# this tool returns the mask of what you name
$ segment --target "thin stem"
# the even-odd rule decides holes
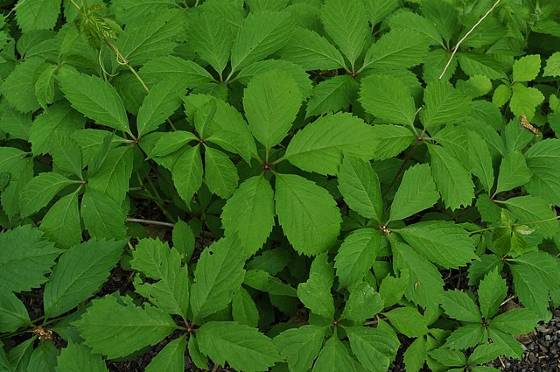
[[[137,223],[150,225],[154,225],[168,227],[173,228],[174,224],[166,222],[153,220],[134,218],[127,218],[127,222],[133,223]]]
[[[489,10],[474,24],[471,28],[458,42],[455,46],[450,57],[441,74],[438,79],[441,80],[445,74],[449,67],[452,61],[460,46],[470,35],[490,14],[497,6],[502,0],[497,0]]]

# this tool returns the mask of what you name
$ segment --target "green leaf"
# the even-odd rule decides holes
[[[513,114],[517,116],[526,115],[528,120],[532,120],[535,115],[536,108],[542,103],[544,102],[545,97],[537,88],[527,87],[519,83],[513,85],[512,97],[510,101],[510,108]]]
[[[339,279],[341,286],[347,287],[361,281],[374,264],[378,253],[385,246],[386,242],[384,238],[378,230],[370,228],[363,228],[354,231],[349,235],[345,239],[341,245],[335,258],[335,263],[336,273]]]
[[[464,350],[476,346],[484,341],[485,337],[483,334],[484,329],[483,329],[481,324],[467,324],[456,329],[448,336],[444,346],[456,350]]]
[[[439,197],[432,177],[432,173],[429,164],[418,164],[406,170],[404,174],[400,185],[394,197],[390,212],[390,221],[402,220],[426,209],[430,208],[438,201]]]
[[[19,0],[15,6],[17,23],[24,33],[39,30],[49,30],[54,28],[58,19],[61,7],[61,0],[37,0],[33,1],[25,0]]]
[[[91,348],[93,352],[105,355],[108,359],[113,359],[126,356],[143,348],[157,343],[173,332],[176,327],[175,323],[169,315],[158,309],[149,305],[142,307],[134,304],[130,298],[111,295],[93,301],[85,313],[79,320],[73,323],[78,329],[81,335],[85,340],[85,344]]]
[[[462,366],[466,364],[466,358],[463,352],[458,351],[449,349],[444,347],[440,347],[429,352],[430,357],[434,358],[437,361],[445,366],[450,367],[462,367],[458,370],[463,370]]]
[[[54,65],[47,65],[47,67],[39,74],[35,83],[35,94],[40,105],[45,109],[54,102],[55,94],[55,75],[57,71],[58,66]]]
[[[107,82],[98,77],[83,74],[67,69],[62,69],[57,76],[61,89],[65,96],[75,109],[98,124],[104,125],[115,129],[121,131],[130,133],[129,125],[127,116],[123,101],[113,86]]]
[[[205,181],[210,191],[224,199],[228,199],[234,192],[237,188],[239,179],[235,165],[225,153],[206,146],[205,151]]]
[[[336,334],[328,339],[321,350],[312,370],[314,372],[335,372],[340,371],[357,372],[363,369],[351,355],[346,345],[339,340]]]
[[[401,269],[400,277],[394,277],[389,275],[384,278],[379,287],[379,292],[384,304],[384,309],[394,305],[400,301],[408,287],[409,283],[409,272],[405,269]]]
[[[245,325],[253,327],[257,327],[259,322],[259,312],[257,306],[255,302],[247,290],[240,288],[235,294],[232,300],[232,316],[233,320]]]
[[[433,128],[442,125],[451,124],[463,120],[470,112],[470,102],[468,98],[456,90],[449,82],[442,80],[432,80],[427,86],[424,92],[424,98],[425,108],[421,113],[422,124],[427,128]]]
[[[9,290],[5,288],[0,288],[0,332],[5,333],[10,333],[16,331],[18,328],[31,325],[31,321],[25,305]]]
[[[474,185],[470,175],[460,162],[443,147],[436,145],[430,145],[429,150],[431,161],[432,173],[439,192],[447,208],[453,210],[471,205],[474,195]]]
[[[40,228],[48,238],[62,248],[68,248],[81,242],[82,238],[82,229],[78,203],[78,194],[74,192],[63,197],[53,204],[53,205],[45,215],[41,221]]]
[[[33,288],[36,288],[47,281],[46,274],[50,273],[55,260],[62,251],[56,249],[52,243],[44,239],[42,233],[29,225],[25,225],[6,232],[0,233],[0,265],[3,269],[0,272],[0,281],[4,289],[16,292],[27,291]]]
[[[259,371],[266,371],[276,363],[280,361],[280,356],[272,340],[254,328],[233,322],[225,321],[212,321],[204,324],[197,330],[197,339],[201,352],[209,356],[215,364],[225,366],[226,361],[231,368],[238,370]]]
[[[213,77],[202,67],[194,62],[170,55],[151,59],[139,71],[140,75],[149,87],[153,86],[161,81],[166,80],[176,81],[182,85],[190,88],[197,87],[207,84],[213,81]]]
[[[90,240],[84,243],[74,246],[63,253],[60,257],[57,264],[54,268],[49,280],[45,287],[44,294],[44,308],[45,318],[53,318],[70,310],[94,294],[108,278],[111,270],[120,259],[125,243],[124,241]]]
[[[53,169],[58,172],[65,173],[69,173],[81,179],[83,178],[82,171],[83,165],[80,147],[77,142],[70,137],[65,135],[55,135],[51,152],[53,159]]]
[[[324,26],[326,32],[337,45],[349,61],[353,71],[355,63],[360,56],[371,36],[369,25],[364,6],[362,2],[350,2],[342,0],[326,0],[321,10],[321,20]]]
[[[213,11],[213,9],[206,7],[202,7],[195,12],[189,14],[188,30],[189,34],[188,40],[194,52],[203,60],[207,62],[221,75],[229,60],[230,52],[234,38],[234,34],[232,28],[222,19],[221,15]]]
[[[30,58],[16,65],[12,72],[3,80],[1,88],[2,94],[6,99],[7,102],[17,110],[23,113],[31,112],[41,108],[37,100],[35,94],[35,83],[38,76],[44,63],[44,59],[36,57],[37,58]]]
[[[274,225],[274,194],[270,184],[264,176],[255,176],[243,182],[227,202],[223,209],[221,217],[223,225],[226,235],[235,234],[238,236],[245,250],[246,257],[252,256],[263,246],[271,232]]]
[[[379,180],[377,174],[368,162],[352,156],[344,156],[343,160],[338,173],[338,187],[346,203],[350,208],[358,213],[365,218],[374,219],[379,222],[382,222],[383,212],[383,204],[381,190]]]
[[[417,253],[409,246],[403,243],[397,242],[391,242],[393,250],[394,267],[397,272],[408,271],[410,275],[409,284],[405,294],[407,298],[424,307],[431,306],[434,302],[438,304],[443,294],[443,280],[437,268],[422,256]]]
[[[409,307],[398,307],[384,314],[393,326],[401,333],[408,337],[420,337],[428,333],[427,323],[422,315],[415,308]]]
[[[244,256],[237,253],[240,247],[240,240],[236,237],[231,236],[220,240],[207,247],[202,253],[197,264],[191,289],[190,303],[193,317],[196,322],[214,313],[224,309],[232,300],[234,293],[240,288],[243,281],[245,272],[243,268],[245,261]]]
[[[347,333],[350,341],[350,346],[353,353],[364,367],[371,371],[384,371],[388,370],[395,357],[400,344],[399,340],[391,328],[387,326],[383,327],[379,326],[376,328],[358,326],[356,327],[344,327]]]
[[[468,149],[470,165],[473,173],[480,181],[487,192],[490,192],[494,183],[494,173],[491,154],[488,145],[482,137],[473,131],[468,131]]]
[[[421,370],[425,363],[427,358],[427,347],[425,338],[421,337],[414,340],[406,350],[404,354],[404,360],[406,371],[417,372]]]
[[[325,175],[334,175],[338,173],[338,168],[342,161],[343,153],[367,160],[372,159],[375,154],[375,147],[371,145],[375,140],[375,133],[372,126],[367,125],[363,120],[348,113],[338,113],[331,115],[323,116],[305,127],[292,137],[285,154],[287,160],[304,171],[315,172]]]
[[[492,327],[488,328],[488,334],[490,338],[495,345],[501,349],[500,353],[501,355],[517,359],[521,359],[524,353],[524,349],[520,342],[516,338],[509,334],[500,331]],[[494,355],[488,355],[485,359],[491,358]]]
[[[81,205],[81,215],[85,226],[91,237],[99,239],[120,239],[127,237],[125,223],[126,216],[122,208],[111,198],[99,192],[87,189],[82,198]]]
[[[67,347],[62,349],[57,359],[56,372],[80,371],[85,372],[106,372],[108,370],[101,356],[92,353],[88,347],[81,344],[77,344],[71,341],[70,340]]]
[[[548,301],[550,292],[559,290],[560,276],[560,266],[558,259],[545,252],[539,251],[535,251],[513,259],[510,266],[513,277],[513,282],[517,296],[522,304],[535,312],[542,319],[546,319],[549,315]]]
[[[256,76],[251,80],[246,89],[244,95],[243,103],[251,131],[257,140],[264,145],[267,151],[274,146],[281,142],[283,138],[287,135],[298,112],[302,103],[303,98],[298,86],[294,80],[286,73],[282,71],[274,70]]]
[[[440,44],[438,45],[444,46],[443,40],[437,28],[426,18],[411,11],[405,10],[403,10],[392,15],[388,18],[387,22],[391,29],[404,29],[414,31],[414,34],[408,34],[409,38],[416,36],[418,33],[422,34],[430,40],[430,44],[435,45]]]
[[[486,274],[485,277],[480,282],[478,291],[478,295],[481,313],[485,319],[491,319],[497,312],[507,295],[507,286],[506,281],[502,278],[497,269],[495,269]]]
[[[149,154],[151,158],[165,157],[174,153],[182,148],[188,144],[189,142],[198,141],[198,139],[193,133],[186,131],[176,130],[178,131],[166,132],[162,133],[159,138],[155,143]]]
[[[189,301],[188,280],[187,268],[181,265],[181,254],[174,248],[170,249],[168,245],[156,239],[141,239],[132,253],[132,259],[130,262],[130,266],[141,273],[150,280],[135,279],[134,284],[136,292],[149,300],[160,309],[172,314],[179,315],[186,319],[187,315],[187,309]]]
[[[500,84],[495,90],[492,97],[492,103],[493,103],[499,107],[501,107],[505,105],[510,100],[512,92],[510,86],[505,84]]]
[[[109,197],[118,203],[122,203],[125,199],[126,195],[129,190],[129,181],[132,175],[134,158],[133,148],[128,146],[123,146],[109,150],[104,161],[99,167],[94,174],[89,173],[87,185],[89,190],[95,191],[103,194]]]
[[[139,137],[155,130],[169,118],[181,105],[181,101],[180,97],[183,93],[180,84],[172,80],[165,80],[154,85],[150,90],[139,109],[137,117],[137,128]]]
[[[557,171],[557,165],[560,158],[560,139],[546,139],[535,144],[526,152],[527,164],[533,175],[526,187],[529,192],[557,205],[560,205],[560,176]]]
[[[289,43],[279,52],[282,58],[302,66],[306,70],[332,70],[345,67],[345,63],[344,58],[337,48],[332,45],[329,41],[314,31],[298,27],[295,31],[293,36]]]
[[[368,50],[364,58],[364,62],[361,70],[372,69],[379,71],[387,71],[411,68],[422,63],[428,51],[429,43],[428,39],[421,32],[405,29],[396,29],[386,33],[377,40]]]
[[[523,154],[518,151],[513,151],[504,156],[500,165],[498,181],[496,191],[496,193],[508,191],[526,184],[530,181],[532,174],[531,170],[528,168],[526,160]]]
[[[514,82],[526,82],[534,80],[538,75],[541,69],[541,59],[540,55],[537,54],[533,55],[527,55],[515,61],[513,65],[513,78]]]
[[[490,321],[490,327],[514,336],[530,333],[536,326],[540,319],[535,313],[527,309],[521,308],[513,309],[499,315]]]
[[[177,191],[183,200],[188,205],[190,205],[194,194],[196,193],[202,184],[203,168],[199,145],[188,148],[178,157],[171,171],[174,185]]]
[[[446,268],[456,268],[465,265],[476,258],[474,242],[466,231],[458,225],[449,221],[424,221],[395,230],[404,240],[420,254],[424,256],[431,261]]]
[[[332,196],[324,189],[313,182],[296,175],[276,174],[276,193],[275,197],[278,219],[289,241],[297,252],[309,256],[317,255],[334,245],[340,232],[341,218],[340,213]]]
[[[290,371],[305,371],[310,370],[322,347],[324,339],[326,335],[327,328],[314,325],[306,325],[301,327],[289,329],[281,333],[277,336],[273,340],[281,355],[287,362]]]
[[[141,65],[157,57],[166,56],[170,55],[177,45],[176,39],[185,31],[183,25],[184,19],[181,12],[171,11],[163,11],[153,14],[149,19],[149,22],[141,18],[128,23],[124,31],[120,33],[115,45],[119,50],[126,61],[135,66]]]
[[[517,222],[528,226],[534,228],[546,238],[555,236],[560,230],[560,225],[555,212],[550,207],[547,202],[537,197],[527,195],[525,196],[515,197],[502,202],[511,212],[514,218],[516,218]]]
[[[297,297],[296,290],[276,277],[271,275],[269,272],[262,270],[248,270],[245,275],[244,281],[244,285],[260,291],[268,293],[275,296],[280,296]]]
[[[183,372],[185,369],[185,354],[187,343],[185,337],[182,336],[168,343],[150,362],[146,367],[145,372],[152,372],[165,371],[172,372]]]
[[[350,288],[350,294],[344,308],[342,315],[343,319],[351,320],[357,323],[363,323],[368,319],[372,318],[384,308],[384,303],[379,293],[376,292],[370,285],[365,282],[360,282]]]
[[[173,226],[172,237],[173,247],[188,261],[192,256],[195,246],[195,237],[193,232],[191,226],[182,220],[178,220],[174,227]]]
[[[62,190],[75,182],[55,172],[44,172],[33,178],[30,182],[26,184],[20,196],[20,208],[22,216],[25,217],[35,214],[44,207]]]
[[[446,291],[442,299],[442,307],[447,315],[454,319],[464,322],[477,323],[481,322],[481,316],[479,308],[468,294],[459,290],[454,290],[452,291]]]
[[[349,75],[341,75],[323,81],[316,85],[313,89],[312,95],[307,104],[306,117],[318,116],[322,114],[333,113],[343,110],[349,107],[357,92],[357,84]]]
[[[48,340],[38,344],[38,345],[31,353],[29,360],[27,364],[27,370],[32,371],[53,371],[56,365],[56,361],[58,353],[58,348],[54,345],[53,341]]]
[[[560,52],[554,52],[548,59],[546,65],[544,69],[543,76],[549,76],[556,77],[560,76]]]
[[[413,126],[416,114],[416,106],[410,90],[399,78],[388,75],[373,74],[362,80],[360,91],[360,102],[366,111],[382,121],[388,123]]]
[[[331,291],[334,279],[334,271],[332,265],[328,260],[328,254],[324,253],[317,256],[312,262],[308,280],[297,287],[297,295],[304,305],[314,314],[322,316],[329,320],[334,318],[335,307]]]
[[[265,58],[279,50],[288,43],[292,34],[294,29],[293,22],[289,13],[285,12],[269,11],[264,11],[256,13],[250,13],[245,19],[233,44],[231,55],[231,65],[232,71],[238,71],[243,67]]]

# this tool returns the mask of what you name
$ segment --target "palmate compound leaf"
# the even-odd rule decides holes
[[[205,182],[211,192],[219,196],[224,199],[228,199],[234,192],[237,189],[239,178],[235,165],[227,155],[223,152],[209,147],[205,147],[204,157],[205,161]]]
[[[299,110],[303,100],[302,94],[297,84],[292,77],[284,71],[274,70],[258,75],[250,81],[244,93],[243,103],[251,131],[257,140],[264,145],[267,151],[282,141],[287,134],[293,123]]]
[[[16,292],[27,291],[33,288],[37,288],[42,284],[47,281],[46,274],[50,273],[51,268],[54,264],[54,260],[59,256],[62,251],[54,247],[54,244],[44,239],[42,234],[39,230],[28,225],[25,225],[6,232],[0,233],[0,266],[3,268],[0,271],[0,281],[5,289]]]
[[[349,106],[356,95],[358,89],[358,85],[354,79],[348,75],[341,75],[323,81],[316,85],[313,89],[311,97],[307,104],[306,113],[306,117],[318,116],[322,114],[338,112],[345,109]]]
[[[454,319],[464,322],[471,323],[479,323],[481,320],[481,314],[479,308],[472,298],[465,292],[457,290],[446,291],[442,299],[442,307],[447,315]]]
[[[338,187],[345,201],[351,209],[355,211],[365,218],[374,219],[381,224],[383,215],[383,204],[380,183],[377,175],[370,163],[361,159],[351,156],[345,155],[338,173]]]
[[[281,360],[280,354],[271,339],[261,333],[255,328],[229,321],[212,321],[204,324],[199,328],[196,335],[199,347],[201,352],[206,355],[215,363],[222,366],[227,362],[229,366],[237,370],[252,371],[265,371]]]
[[[198,191],[202,184],[203,176],[203,170],[202,159],[200,153],[200,144],[193,147],[187,147],[177,159],[172,167],[171,174],[172,174],[173,182],[178,193],[186,204],[190,205],[194,194]]]
[[[132,254],[132,260],[129,262],[132,268],[142,273],[150,281],[137,278],[134,282],[135,290],[159,308],[171,314],[175,314],[186,318],[189,300],[187,267],[181,266],[181,255],[175,248],[169,248],[168,244],[156,239],[141,239]]]
[[[323,327],[315,325],[306,325],[301,327],[288,329],[277,336],[273,340],[283,358],[287,361],[289,370],[293,372],[310,370],[322,347],[327,331],[327,327]]]
[[[335,307],[333,297],[331,293],[331,289],[334,279],[334,271],[332,265],[329,261],[326,252],[317,256],[313,261],[310,268],[309,277],[306,282],[299,284],[297,291],[297,296],[302,302],[312,313],[323,317],[329,320],[334,319]]]
[[[551,238],[560,232],[560,224],[557,218],[557,215],[546,201],[540,198],[529,195],[511,198],[502,202],[510,211],[518,223],[527,225],[546,238]]]
[[[487,274],[485,276],[480,282],[478,290],[478,298],[482,315],[486,319],[492,318],[497,312],[507,295],[508,290],[506,281],[501,276],[498,270],[494,269]]]
[[[367,112],[386,123],[413,126],[416,114],[416,108],[414,99],[409,89],[399,78],[387,75],[373,74],[363,79],[361,86],[359,101]]]
[[[497,193],[511,190],[512,189],[526,184],[532,179],[532,171],[528,168],[525,156],[520,151],[513,151],[505,155],[501,161],[496,191]]]
[[[428,145],[431,161],[432,173],[439,192],[446,207],[454,210],[464,206],[470,206],[474,197],[474,185],[470,174],[453,155],[443,147],[436,145]]]
[[[136,305],[129,297],[110,295],[93,301],[81,318],[73,323],[77,328],[84,340],[85,344],[91,348],[95,353],[104,354],[108,359],[113,359],[126,356],[145,347],[156,344],[170,334],[176,329],[176,325],[171,316],[159,309],[148,304],[141,306]]]
[[[289,241],[297,252],[309,256],[313,256],[325,251],[335,244],[340,231],[342,219],[333,197],[328,191],[311,181],[297,175],[276,174],[276,193],[275,197],[278,219]]]
[[[371,37],[370,29],[364,5],[361,1],[355,2],[350,2],[343,0],[326,0],[321,10],[321,20],[327,33],[330,37],[337,45],[349,61],[351,69],[353,70],[357,59],[359,58]]]
[[[374,127],[366,124],[363,120],[348,113],[339,113],[321,117],[298,132],[291,140],[286,151],[285,157],[289,162],[305,171],[319,173],[325,175],[336,175],[344,153],[367,160],[371,159],[375,156],[376,146],[372,146],[376,139]]]
[[[259,319],[259,311],[256,303],[249,293],[245,288],[240,288],[235,294],[232,300],[232,316],[233,320],[245,325],[253,327],[258,327]]]
[[[415,307],[407,306],[402,307],[397,307],[385,313],[384,314],[394,328],[407,337],[421,337],[428,333],[428,329],[426,320]]]
[[[384,303],[379,293],[375,291],[371,285],[365,282],[360,282],[350,287],[350,294],[344,308],[342,315],[343,319],[350,320],[357,323],[363,323],[368,319],[372,318],[383,309]]]
[[[243,248],[238,237],[233,234],[232,235],[221,239],[205,249],[202,253],[197,264],[194,276],[194,280],[191,290],[190,304],[194,320],[197,322],[206,317],[225,308],[232,300],[234,293],[240,288],[244,278],[245,272],[244,268],[245,258],[240,252]]]
[[[73,341],[69,341],[68,346],[62,349],[56,361],[56,372],[80,371],[85,372],[106,372],[108,370],[101,356],[96,354],[92,353],[91,349],[84,345],[75,343]]]
[[[81,215],[86,229],[91,237],[99,239],[120,239],[127,237],[125,225],[126,216],[122,207],[112,199],[104,194],[93,190],[86,190],[81,200]]]
[[[60,257],[45,287],[44,294],[44,306],[45,318],[52,318],[62,314],[73,308],[94,294],[108,278],[111,270],[120,259],[125,242],[121,241],[90,240],[74,246],[65,251]]]
[[[407,169],[404,174],[399,187],[394,197],[390,211],[390,221],[402,220],[406,218],[431,207],[437,202],[439,198],[429,164],[418,164]]]
[[[255,13],[250,13],[245,19],[242,24],[236,39],[234,41],[231,53],[231,65],[232,71],[238,71],[243,67],[260,60],[274,53],[286,45],[289,41],[294,29],[293,22],[289,12],[265,11]]]
[[[335,258],[335,263],[336,273],[340,281],[340,285],[347,287],[361,281],[373,265],[378,253],[387,242],[377,229],[369,228],[363,228],[354,231],[349,235],[345,239],[341,245]]]
[[[122,100],[113,86],[99,77],[91,76],[80,73],[70,69],[62,69],[57,76],[61,89],[65,96],[74,108],[98,124],[104,125],[115,129],[121,131],[130,133],[128,119],[124,105]]]
[[[252,256],[263,246],[271,232],[274,224],[274,194],[269,182],[264,176],[255,176],[243,182],[227,202],[223,209],[221,217],[224,229],[226,235],[235,234],[239,237],[242,246],[245,251],[246,257]]]
[[[394,230],[414,249],[430,261],[446,268],[456,268],[465,265],[476,258],[474,242],[470,237],[467,231],[455,223],[447,221],[425,221]]]

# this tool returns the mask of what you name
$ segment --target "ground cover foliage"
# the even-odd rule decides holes
[[[516,338],[551,318],[551,308],[560,304],[559,224],[555,208],[560,205],[560,107],[560,3],[556,0],[111,0],[4,0],[0,36],[0,204],[0,371],[105,371],[148,354],[145,371],[179,371],[222,367],[240,371],[387,371],[396,361],[408,371],[492,371],[496,358],[521,358],[524,349]]]

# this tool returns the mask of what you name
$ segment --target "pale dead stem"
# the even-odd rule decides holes
[[[452,53],[439,78],[441,80],[445,74],[451,63],[460,46],[470,35],[491,13],[497,6],[502,0],[497,0],[488,11],[474,24],[471,28],[457,43],[452,52]]]
[[[160,221],[144,219],[134,218],[127,218],[127,222],[133,223],[137,223],[151,225],[161,226],[173,228],[174,224],[172,223]]]

